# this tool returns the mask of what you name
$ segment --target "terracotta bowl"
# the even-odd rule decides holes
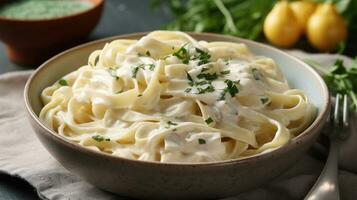
[[[92,31],[98,22],[101,16],[104,0],[81,0],[91,2],[94,6],[82,12],[77,13],[68,16],[50,19],[36,20],[23,20],[1,17],[0,18],[0,40],[6,44],[8,56],[10,60],[16,63],[26,65],[35,65],[40,64],[50,57],[63,50],[78,44],[85,39],[88,34]],[[9,1],[0,0],[0,6]]]
[[[38,137],[47,150],[66,168],[73,173],[77,174],[92,184],[100,188],[120,195],[138,198],[170,199],[174,198],[181,199],[214,198],[231,196],[261,185],[280,175],[297,161],[314,142],[328,115],[330,104],[328,91],[324,82],[316,72],[303,62],[277,49],[251,41],[232,37],[213,34],[190,34],[198,40],[217,41],[226,41],[244,43],[257,55],[263,55],[273,58],[277,63],[289,81],[290,86],[304,91],[313,104],[318,108],[318,113],[313,123],[302,133],[280,148],[271,152],[249,158],[207,163],[191,164],[181,164],[140,161],[117,157],[104,153],[91,150],[69,141],[61,137],[54,131],[47,127],[38,117],[40,111],[43,106],[40,99],[41,90],[53,83],[66,74],[87,63],[88,54],[97,49],[102,49],[105,43],[119,38],[136,39],[142,37],[145,33],[139,33],[108,38],[85,44],[66,51],[50,59],[37,69],[27,82],[24,93],[28,117]]]

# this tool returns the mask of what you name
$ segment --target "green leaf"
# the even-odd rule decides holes
[[[57,82],[62,86],[68,86],[68,84],[66,80],[62,79],[61,79]]]

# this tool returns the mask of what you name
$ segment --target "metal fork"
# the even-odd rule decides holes
[[[332,106],[333,113],[330,114],[329,121],[327,125],[329,131],[328,135],[330,142],[329,152],[326,163],[318,179],[314,185],[305,198],[305,200],[339,200],[340,198],[338,179],[338,157],[340,142],[344,140],[348,137],[350,133],[349,128],[349,113],[348,98],[345,94],[342,101],[342,95],[337,94],[335,99],[335,103],[333,107]]]

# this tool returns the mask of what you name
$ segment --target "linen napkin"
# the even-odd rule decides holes
[[[36,137],[26,117],[23,99],[23,90],[25,83],[29,76],[33,71],[21,71],[0,75],[0,172],[19,177],[24,179],[35,188],[38,194],[42,199],[71,200],[83,199],[88,200],[128,199],[100,190],[84,181],[76,175],[71,173],[62,167],[46,150],[40,143]],[[303,199],[316,180],[323,167],[324,162],[307,153],[303,158],[296,163],[289,170],[273,181],[263,186],[227,199],[233,200],[260,199]],[[351,200],[357,198],[357,162],[354,155],[357,153],[357,145],[353,144],[357,141],[356,125],[353,133],[341,148],[341,158],[339,175],[341,199]],[[328,64],[337,57],[334,55],[311,55],[310,58],[321,61],[321,63]],[[308,57],[303,52],[290,52],[299,57]],[[347,63],[352,61],[349,58],[343,57]]]

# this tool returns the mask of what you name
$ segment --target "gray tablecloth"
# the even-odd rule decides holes
[[[0,75],[0,172],[21,177],[35,187],[40,197],[44,199],[69,199],[74,200],[81,199],[85,200],[120,199],[125,199],[98,189],[82,180],[81,178],[69,172],[60,165],[45,149],[37,139],[26,118],[23,100],[23,90],[25,83],[32,71],[22,71]],[[309,154],[307,154],[291,168],[277,179],[261,187],[227,199],[302,199],[312,186],[322,169],[324,162],[317,159]],[[357,134],[355,130],[352,135],[341,150],[341,158],[339,176],[341,197],[344,199],[352,200],[357,198],[357,163],[356,159],[357,149]],[[329,63],[335,59],[336,55],[307,55],[301,52],[290,52],[303,58],[308,56],[325,64]],[[352,61],[345,57],[347,63]]]

